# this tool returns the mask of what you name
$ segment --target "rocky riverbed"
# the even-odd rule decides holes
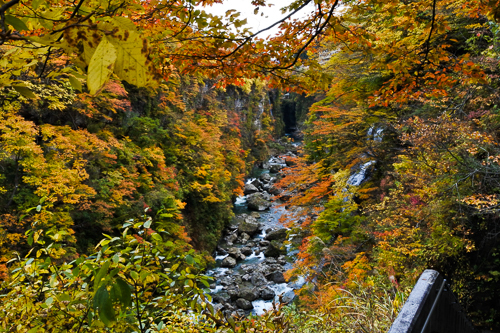
[[[280,190],[274,186],[281,169],[287,166],[288,157],[295,157],[293,151],[286,154],[272,157],[269,161],[262,163],[261,168],[256,174],[257,177],[248,179],[244,189],[244,195],[236,200],[234,210],[237,214],[232,223],[225,231],[224,237],[220,242],[215,253],[216,267],[207,273],[216,279],[210,287],[215,309],[220,309],[227,315],[235,314],[244,316],[250,312],[261,315],[266,310],[271,308],[273,300],[278,301],[280,294],[284,302],[290,302],[294,297],[294,289],[298,288],[303,284],[304,280],[293,283],[288,283],[282,274],[290,268],[294,253],[289,251],[290,246],[286,244],[289,239],[287,232],[279,222],[281,215],[285,212],[285,208],[279,206],[280,202],[273,201],[273,196],[279,194]]]

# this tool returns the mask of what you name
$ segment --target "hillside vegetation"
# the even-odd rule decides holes
[[[386,332],[423,269],[432,268],[444,273],[476,326],[500,329],[500,86],[500,9],[498,1],[399,1],[291,1],[282,11],[292,14],[306,7],[308,13],[279,21],[279,34],[264,40],[249,29],[235,10],[220,17],[205,13],[201,8],[219,1],[0,0],[0,270],[1,290],[0,332]],[[301,242],[295,267],[287,273],[287,279],[307,278],[293,305],[280,305],[262,317],[234,318],[215,312],[206,291],[211,279],[203,275],[223,230],[233,218],[232,206],[254,164],[281,148],[278,140],[290,119],[296,119],[304,135],[301,154],[281,172],[280,185],[288,216],[282,221]],[[264,13],[269,0],[252,1],[256,14]],[[362,170],[366,176],[361,183],[351,177]]]

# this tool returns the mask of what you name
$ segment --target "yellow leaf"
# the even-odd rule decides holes
[[[109,77],[113,70],[113,66],[117,58],[116,50],[114,46],[109,42],[107,38],[103,38],[99,44],[92,57],[88,68],[88,72],[87,85],[89,90],[91,94],[95,94],[102,87]]]

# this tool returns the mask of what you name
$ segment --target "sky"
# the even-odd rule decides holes
[[[255,7],[251,4],[251,0],[225,0],[223,4],[216,4],[210,7],[203,8],[205,11],[220,16],[224,16],[226,11],[232,9],[239,11],[242,15],[237,19],[242,19],[247,18],[247,26],[252,32],[256,32],[274,23],[287,15],[287,14],[281,14],[281,8],[291,3],[291,0],[271,0],[267,2],[275,5],[271,7],[261,7],[258,14],[254,16],[254,11]],[[278,28],[276,27],[271,30],[265,32],[258,37],[264,38],[270,35],[276,34],[278,32]],[[306,12],[307,7],[300,12]],[[295,15],[301,15],[299,13]]]

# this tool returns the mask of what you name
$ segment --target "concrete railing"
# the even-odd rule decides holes
[[[425,270],[421,276],[388,333],[476,333],[480,332],[470,322],[467,318],[463,309],[450,289],[446,281],[437,271],[431,270]]]

